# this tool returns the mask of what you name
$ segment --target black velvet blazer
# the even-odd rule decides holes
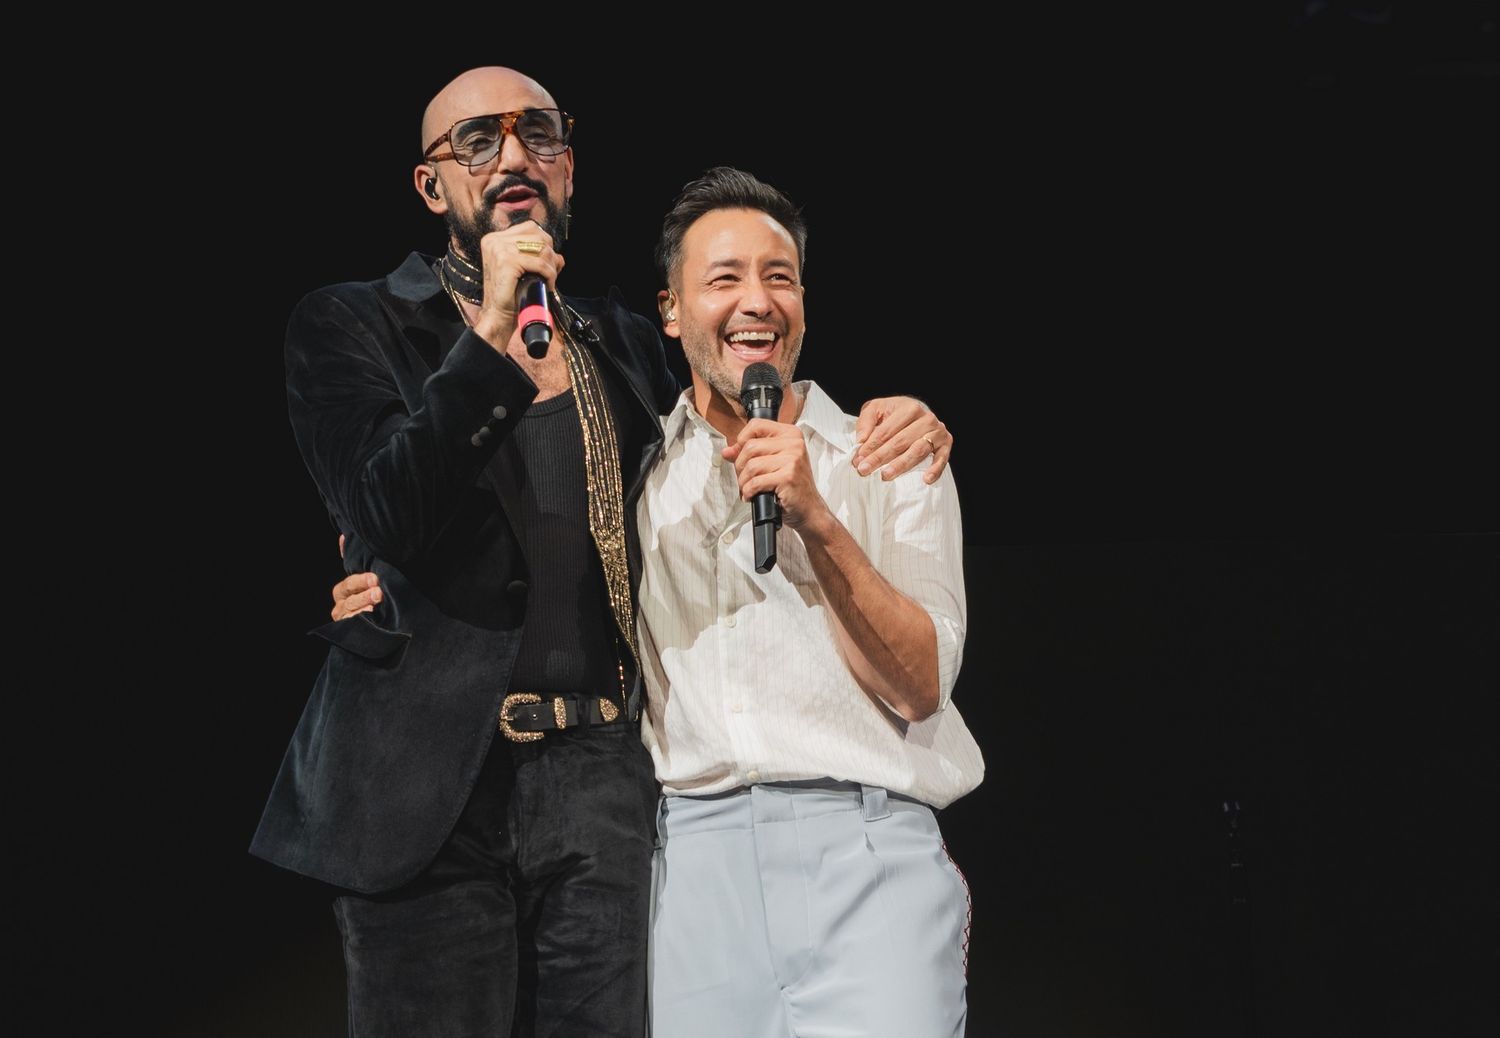
[[[524,626],[530,574],[494,487],[497,452],[535,396],[536,387],[524,372],[465,327],[432,271],[432,259],[413,253],[394,273],[374,282],[341,284],[316,291],[300,301],[289,323],[285,351],[290,418],[300,450],[338,528],[346,534],[345,569],[378,573],[386,599],[375,611],[317,629],[332,645],[285,756],[250,851],[286,868],[362,893],[388,890],[413,878],[433,859],[465,804],[490,744]],[[595,354],[606,384],[621,451],[632,590],[639,584],[640,562],[633,507],[662,443],[658,415],[670,409],[679,392],[653,324],[626,310],[615,292],[606,299],[567,299],[600,335]],[[629,700],[637,714],[642,688],[637,674]]]

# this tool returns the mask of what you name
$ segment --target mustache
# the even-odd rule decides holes
[[[548,191],[545,183],[517,174],[509,174],[501,182],[485,192],[483,198],[485,205],[491,207],[496,204],[505,192],[515,187],[524,187],[534,191],[544,204],[550,204]]]

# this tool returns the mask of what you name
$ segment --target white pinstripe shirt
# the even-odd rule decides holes
[[[919,469],[890,481],[860,476],[849,462],[856,422],[810,381],[793,387],[805,400],[796,424],[803,430],[815,481],[827,504],[886,580],[929,612],[938,638],[940,709],[923,723],[907,723],[861,690],[841,655],[831,615],[798,535],[787,526],[779,532],[777,565],[768,575],[755,574],[749,504],[740,499],[734,466],[719,456],[727,441],[696,412],[688,389],[664,423],[664,455],[649,476],[637,508],[645,548],[638,617],[648,698],[643,736],[667,793],[709,794],[759,782],[828,778],[880,786],[940,808],[977,786],[983,775],[982,755],[949,697],[960,665],[966,618],[959,503],[949,470],[932,486],[922,482]]]

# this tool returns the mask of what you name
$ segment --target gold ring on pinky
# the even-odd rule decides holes
[[[518,240],[514,243],[519,252],[531,254],[540,254],[543,249],[544,243],[538,240]]]

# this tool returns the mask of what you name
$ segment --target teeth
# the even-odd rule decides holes
[[[729,341],[734,342],[748,342],[752,341],[769,342],[774,341],[775,335],[771,332],[743,332],[734,334],[729,337]]]

